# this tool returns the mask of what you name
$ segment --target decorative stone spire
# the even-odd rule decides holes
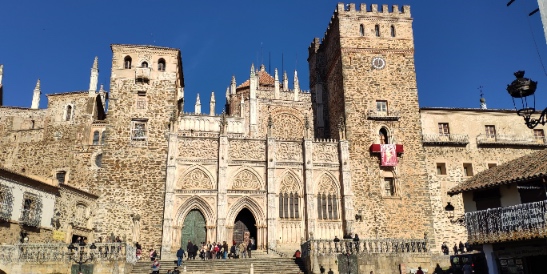
[[[299,83],[297,72],[295,69],[294,78],[294,101],[298,101],[298,97],[300,92]]]
[[[244,99],[243,94],[241,94],[240,109],[240,117],[245,117],[243,116],[244,114]]]
[[[236,92],[236,81],[235,76],[232,76],[230,88],[230,92],[231,94],[235,94]]]
[[[194,112],[198,114],[202,113],[201,112],[201,105],[200,101],[199,92],[197,95],[195,107],[195,111]]]
[[[279,99],[279,97],[280,88],[279,81],[278,72],[277,67],[274,71],[274,97],[275,99]]]
[[[214,91],[212,91],[210,101],[210,116],[214,116],[215,114],[215,105],[216,101],[215,100]]]
[[[99,95],[101,99],[103,106],[104,109],[102,110],[106,111],[106,91],[104,89],[104,85],[102,84],[101,83],[99,91]]]
[[[481,98],[480,99],[480,108],[483,109],[487,109],[486,100],[485,100],[482,88],[484,87],[481,86],[477,89],[479,89]]]
[[[284,71],[283,76],[283,91],[289,91],[288,84],[288,79],[286,71]]]
[[[40,79],[38,79],[33,93],[33,97],[31,107],[31,109],[37,109],[39,108],[40,96],[41,94]]]
[[[3,65],[0,64],[0,85],[2,85],[3,71]]]
[[[96,56],[94,60],[93,65],[91,69],[91,73],[89,87],[89,95],[91,96],[95,96],[96,90],[97,92],[98,78],[99,71],[98,68],[98,57]]]
[[[255,74],[255,72],[254,63],[252,63],[250,71],[250,75],[252,78]]]

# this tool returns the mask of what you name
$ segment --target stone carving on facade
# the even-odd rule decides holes
[[[280,193],[300,193],[300,188],[298,179],[297,179],[293,173],[289,172],[284,176],[280,184]]]
[[[333,179],[329,176],[325,174],[320,179],[318,184],[317,193],[334,194],[338,194],[338,190],[336,184]]]
[[[179,157],[186,158],[212,159],[216,159],[218,156],[218,141],[211,139],[183,139],[179,141]]]
[[[186,174],[182,179],[180,186],[181,189],[212,189],[214,188],[211,180],[206,172],[198,168],[196,168]]]
[[[275,154],[278,160],[283,161],[302,161],[302,155],[301,146],[299,143],[287,142],[281,142],[283,143],[278,143],[276,147],[276,152]]]
[[[237,190],[257,190],[261,189],[261,184],[259,179],[252,171],[245,169],[237,173],[233,180],[232,189]]]
[[[232,160],[265,160],[265,146],[264,142],[249,141],[239,140],[230,140],[229,145],[229,155]]]
[[[337,146],[335,145],[320,144],[316,143],[313,149],[313,158],[314,162],[337,162],[338,156]]]
[[[138,214],[131,214],[130,216],[132,219],[132,236],[133,242],[138,242],[140,239],[140,224],[141,216]]]
[[[277,115],[273,118],[274,122],[273,131],[273,136],[275,137],[289,139],[302,138],[304,133],[303,123],[300,119],[293,115],[288,113],[282,113]]]

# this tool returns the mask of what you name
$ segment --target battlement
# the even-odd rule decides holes
[[[410,10],[410,6],[404,5],[401,10],[400,10],[398,5],[392,5],[390,10],[388,4],[381,5],[381,11],[378,4],[373,4],[369,6],[364,3],[360,4],[359,9],[356,9],[356,5],[354,3],[346,4],[342,3],[338,3],[337,8],[335,12],[339,15],[367,15],[379,16],[400,17],[409,18],[411,17]]]

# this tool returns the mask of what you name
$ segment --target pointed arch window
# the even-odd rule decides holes
[[[335,220],[339,219],[339,215],[338,210],[339,210],[337,193],[338,193],[336,186],[330,177],[324,176],[321,180],[318,187],[319,191],[317,194],[317,199],[318,207],[317,205],[318,215],[318,219],[327,220]]]
[[[103,130],[101,134],[101,137],[100,142],[102,146],[105,142],[106,138],[106,130]]]
[[[365,35],[364,26],[363,24],[360,24],[360,29],[359,30],[360,36],[364,36]]]
[[[92,143],[93,145],[97,145],[99,144],[100,134],[98,130],[94,131],[93,135],[93,139]]]
[[[132,63],[132,58],[130,56],[126,56],[124,59],[124,69],[131,69]]]
[[[141,63],[141,68],[148,68],[148,63],[145,61]]]
[[[395,26],[393,25],[391,25],[391,37],[395,37],[396,35]]]
[[[73,109],[72,105],[68,105],[66,108],[65,119],[65,121],[71,121],[73,117]]]
[[[379,136],[380,144],[389,144],[389,136],[386,128],[381,128],[379,131]]]
[[[158,61],[158,71],[165,71],[166,63],[164,59],[162,58],[161,57]]]
[[[291,175],[287,175],[281,182],[281,189],[279,195],[279,217],[285,219],[296,219],[300,218],[299,209],[301,196],[299,193],[299,189],[298,182],[295,177]]]
[[[379,25],[375,25],[375,33],[376,37],[380,37],[380,27]]]

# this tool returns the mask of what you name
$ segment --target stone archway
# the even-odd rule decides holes
[[[186,216],[183,223],[181,235],[181,246],[184,248],[190,240],[194,244],[200,245],[201,242],[206,242],[207,238],[206,223],[205,218],[201,212],[197,209],[192,209]]]
[[[236,217],[234,224],[232,238],[237,244],[238,244],[244,241],[247,245],[252,237],[254,239],[254,243],[257,247],[259,245],[255,239],[258,239],[257,234],[257,226],[255,218],[251,212],[247,208],[243,208]]]
[[[253,237],[256,232],[255,243],[255,249],[262,249],[266,248],[267,234],[267,227],[265,224],[265,217],[264,213],[265,209],[260,206],[254,199],[247,196],[244,196],[232,205],[228,212],[226,220],[226,232],[225,236],[229,243],[232,243],[234,239],[234,230],[237,229],[236,224],[238,220],[240,220],[245,223],[249,232],[249,237]]]

